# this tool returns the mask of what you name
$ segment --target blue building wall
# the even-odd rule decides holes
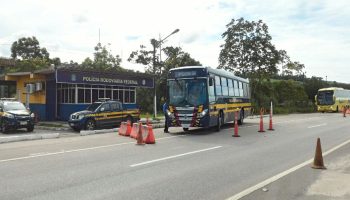
[[[44,104],[38,104],[30,103],[29,105],[31,112],[35,113],[35,114],[39,121],[45,121],[47,120],[46,115],[47,111],[46,109],[46,105]],[[47,112],[50,113],[52,112]]]
[[[58,116],[60,120],[68,121],[70,115],[75,112],[81,111],[86,109],[90,104],[59,104],[58,107],[58,112],[59,116]]]

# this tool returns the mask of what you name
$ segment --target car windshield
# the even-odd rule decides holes
[[[91,104],[90,106],[88,106],[86,110],[93,111],[94,111],[102,104],[100,103],[95,103]]]
[[[320,91],[319,93],[318,91],[317,97],[317,101],[318,105],[330,105],[334,104],[333,100],[333,96],[334,92],[332,91]]]
[[[18,102],[5,102],[4,105],[4,111],[20,110],[26,110],[26,108],[22,103]]]
[[[179,106],[196,106],[201,105],[206,103],[207,95],[207,88],[206,79],[184,79],[182,80],[170,80],[168,83],[169,99],[169,103],[170,105]]]

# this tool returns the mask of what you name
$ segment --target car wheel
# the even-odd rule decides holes
[[[95,124],[94,120],[91,120],[91,119],[87,121],[85,125],[85,129],[88,130],[94,130],[95,128]]]
[[[32,132],[34,130],[34,126],[32,125],[27,127],[27,132]]]

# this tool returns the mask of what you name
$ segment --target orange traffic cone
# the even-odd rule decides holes
[[[133,124],[130,135],[131,138],[135,138],[136,139],[138,132],[139,126],[138,128],[138,123],[133,123]]]
[[[126,132],[126,122],[122,122],[120,126],[118,131],[119,133],[119,135],[125,136]]]
[[[148,134],[145,140],[143,141],[147,144],[155,144],[155,138],[153,132],[152,126],[147,126],[148,130]]]
[[[130,136],[131,130],[131,123],[128,119],[127,123],[127,127],[125,132],[125,136]]]
[[[263,108],[261,108],[260,113],[260,127],[258,131],[259,132],[265,132],[264,128],[263,127]]]
[[[326,169],[325,165],[324,167],[322,152],[320,140],[320,138],[317,139],[317,144],[315,154],[314,160],[312,168],[317,169]]]
[[[234,127],[234,133],[233,137],[240,137],[240,135],[238,133],[238,124],[237,120],[238,116],[238,112],[235,112],[235,116]]]
[[[143,140],[142,131],[142,124],[140,121],[137,137],[136,136],[137,143],[135,144],[140,145],[144,145],[145,144]]]

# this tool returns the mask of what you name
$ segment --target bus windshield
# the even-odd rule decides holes
[[[332,105],[334,104],[333,97],[334,91],[319,91],[317,95],[317,101],[318,105]]]
[[[207,83],[206,79],[183,79],[179,80],[169,80],[168,84],[169,98],[169,104],[175,106],[196,106],[201,105],[206,103],[207,99]]]

